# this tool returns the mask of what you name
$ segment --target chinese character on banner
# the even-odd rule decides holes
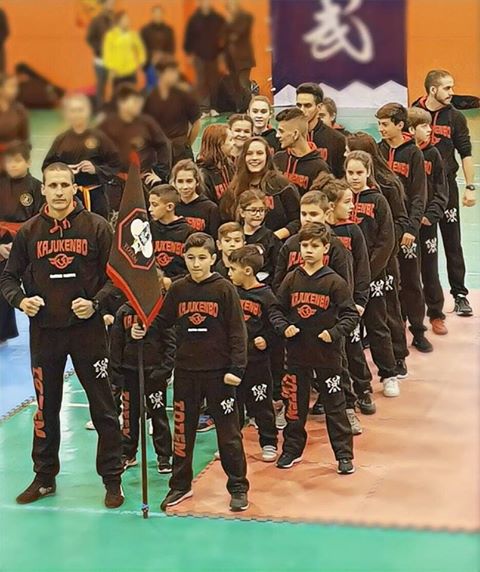
[[[273,82],[277,93],[286,86],[295,86],[306,81],[316,81],[341,91],[355,80],[373,89],[391,81],[406,87],[406,0],[270,0],[272,28],[273,58]]]

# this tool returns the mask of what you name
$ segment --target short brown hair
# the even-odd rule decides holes
[[[311,222],[304,225],[300,230],[298,234],[299,243],[306,241],[315,240],[319,240],[325,245],[329,244],[331,240],[331,233],[323,223]]]
[[[153,187],[149,192],[149,196],[153,195],[158,197],[162,202],[167,203],[173,203],[174,205],[178,205],[180,201],[180,196],[178,192],[172,185],[166,184],[161,184]]]
[[[408,120],[409,126],[414,129],[418,126],[424,124],[431,125],[432,121],[431,114],[426,110],[422,108],[418,107],[413,107],[408,109]]]
[[[29,161],[31,157],[31,151],[32,147],[30,143],[28,142],[16,140],[8,144],[6,148],[4,153],[5,157],[12,157],[20,154],[25,161]]]
[[[374,116],[378,119],[390,119],[396,125],[403,121],[404,125],[404,129],[408,129],[408,117],[407,110],[404,106],[399,103],[388,103],[379,108]]]
[[[235,113],[230,116],[228,122],[228,126],[231,128],[235,122],[241,121],[245,121],[249,123],[251,126],[253,131],[254,124],[252,118],[247,114]]]
[[[203,184],[204,179],[202,173],[200,169],[194,161],[190,159],[182,159],[175,164],[172,169],[170,179],[170,184],[174,186],[175,179],[180,171],[189,171],[193,172],[195,179],[197,183],[197,187]]]
[[[249,109],[255,102],[260,101],[258,102],[263,102],[268,104],[270,110],[272,109],[272,105],[270,101],[266,96],[260,95],[254,95],[256,96],[252,96],[252,97],[249,104]]]
[[[264,258],[259,249],[256,245],[247,245],[232,252],[229,256],[229,263],[237,264],[243,268],[247,267],[251,267],[255,275],[264,267]]]
[[[424,85],[427,95],[430,91],[430,87],[437,87],[442,79],[446,77],[452,77],[451,73],[445,70],[439,69],[435,69],[429,71],[426,76],[424,81]]]
[[[310,82],[306,82],[299,85],[296,89],[296,94],[309,94],[313,96],[316,104],[321,104],[324,100],[324,94],[323,90],[318,83]]]
[[[244,232],[243,229],[239,222],[226,222],[219,227],[218,232],[218,239],[220,240],[226,236],[228,234],[234,232],[241,232],[243,236]]]
[[[298,107],[295,107],[282,110],[277,114],[275,118],[277,122],[286,121],[296,120],[301,119],[307,122],[306,117],[302,111]]]
[[[328,113],[333,116],[336,117],[337,113],[337,107],[335,102],[332,98],[326,97],[325,97],[322,102],[322,103],[325,107]]]
[[[185,242],[184,249],[184,254],[191,248],[205,248],[213,256],[216,252],[214,240],[211,236],[205,233],[201,232],[195,232],[190,235]]]
[[[70,174],[72,183],[75,181],[75,176],[73,172],[70,167],[66,164],[62,162],[55,162],[46,166],[43,170],[43,183],[45,183],[46,178],[46,174],[53,171],[67,172]]]
[[[325,193],[319,190],[311,190],[306,193],[302,196],[300,201],[300,205],[317,205],[320,209],[324,211],[329,208],[328,199]]]

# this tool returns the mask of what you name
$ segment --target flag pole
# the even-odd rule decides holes
[[[138,364],[140,403],[140,413],[139,417],[140,427],[141,453],[142,492],[142,508],[143,518],[147,519],[149,515],[148,494],[147,456],[146,431],[146,423],[145,392],[144,363],[144,345],[143,340],[138,340]]]

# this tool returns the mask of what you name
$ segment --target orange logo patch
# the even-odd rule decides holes
[[[67,267],[71,264],[74,259],[74,257],[65,255],[66,254],[61,253],[57,255],[53,258],[49,258],[49,262],[58,269],[61,270],[65,269]]]

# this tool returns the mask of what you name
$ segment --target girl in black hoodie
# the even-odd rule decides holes
[[[268,209],[265,220],[265,225],[274,232],[278,239],[284,240],[299,231],[299,205],[300,197],[296,186],[288,181],[275,167],[268,144],[262,137],[253,137],[246,142],[237,162],[237,172],[233,179],[229,188],[222,199],[220,207],[222,220],[234,220],[240,195],[248,189],[260,189],[266,196]]]
[[[370,290],[370,297],[363,316],[369,337],[372,357],[379,370],[380,377],[384,379],[384,385],[383,392],[386,397],[396,397],[400,394],[396,372],[396,365],[390,331],[387,325],[387,314],[385,294],[386,278],[386,267],[395,245],[395,239],[392,215],[387,201],[378,189],[372,175],[373,166],[371,157],[368,153],[361,151],[355,151],[348,154],[345,161],[346,179],[348,184],[354,195],[354,207],[351,219],[359,225],[364,235],[369,256],[371,277]]]
[[[235,168],[230,158],[233,147],[233,138],[230,130],[226,125],[220,124],[214,124],[206,127],[202,137],[201,146],[197,159],[197,164],[200,168],[204,179],[205,193],[207,197],[218,205],[221,198],[227,189],[233,177]]]

